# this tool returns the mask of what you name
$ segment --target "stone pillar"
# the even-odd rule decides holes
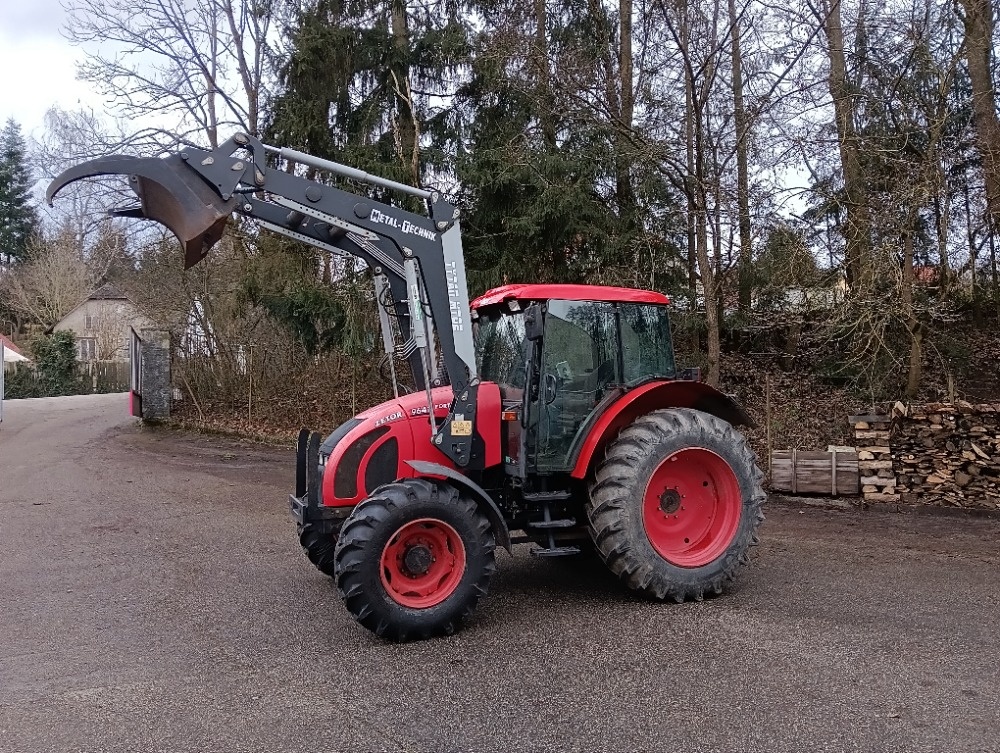
[[[892,417],[888,415],[878,414],[874,415],[851,416],[850,419],[854,426],[856,443],[858,454],[858,465],[863,498],[866,502],[899,503],[900,497],[896,490],[897,481],[893,466],[890,450],[890,430]]]
[[[156,328],[142,328],[139,334],[142,340],[141,349],[142,420],[152,422],[166,420],[170,418],[172,392],[171,379],[171,360],[170,335],[167,330]]]

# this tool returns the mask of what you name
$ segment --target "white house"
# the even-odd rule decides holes
[[[130,330],[157,326],[155,322],[113,284],[106,284],[91,294],[47,331],[73,331],[76,337],[78,360],[83,361],[127,361]]]

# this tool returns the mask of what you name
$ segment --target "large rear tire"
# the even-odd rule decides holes
[[[659,599],[700,600],[707,594],[719,594],[749,560],[749,548],[758,543],[757,530],[764,517],[761,507],[765,499],[763,475],[745,438],[730,424],[712,415],[690,409],[657,410],[634,421],[611,443],[591,485],[587,509],[592,536],[598,553],[610,569],[634,590]]]
[[[495,566],[495,539],[489,522],[472,500],[464,497],[450,484],[423,479],[409,479],[382,486],[354,509],[341,530],[335,551],[337,584],[345,604],[359,622],[380,637],[392,641],[404,641],[454,633],[461,623],[472,614],[480,598],[486,594]]]

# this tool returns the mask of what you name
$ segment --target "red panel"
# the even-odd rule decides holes
[[[493,289],[471,302],[471,308],[476,309],[510,300],[547,300],[551,299],[587,301],[622,302],[650,304],[670,304],[669,298],[661,293],[621,287],[569,284],[514,284]]]
[[[581,448],[580,454],[571,473],[572,477],[582,479],[586,477],[591,461],[620,430],[640,416],[657,409],[675,407],[694,407],[702,403],[713,401],[740,410],[728,397],[706,383],[679,380],[675,381],[658,381],[645,384],[625,394],[608,408],[592,427]]]
[[[142,418],[142,398],[140,394],[134,390],[130,390],[129,395],[129,410],[131,416]]]
[[[353,506],[365,499],[364,478],[368,460],[389,437],[395,437],[399,444],[397,478],[408,478],[418,475],[406,460],[419,460],[432,462],[459,470],[449,458],[431,442],[431,430],[425,392],[416,392],[373,407],[356,416],[363,421],[341,439],[328,460],[322,483],[322,503],[328,506]],[[501,399],[498,384],[487,382],[480,385],[476,427],[486,444],[486,466],[490,467],[501,463],[500,432]],[[335,496],[335,471],[345,452],[358,438],[379,427],[388,427],[389,432],[368,450],[357,467],[357,496],[351,499],[342,499]],[[450,385],[432,390],[435,418],[445,418],[449,411],[453,395]]]
[[[337,444],[327,462],[322,481],[322,503],[327,506],[353,506],[362,501],[367,495],[365,489],[365,471],[372,455],[386,442],[394,437],[398,443],[398,463],[395,476],[400,477],[412,475],[411,469],[402,462],[412,454],[412,439],[408,421],[393,419],[388,432],[365,451],[355,470],[356,495],[350,499],[338,498],[335,494],[335,483],[336,469],[342,461],[346,452],[356,441],[376,428],[372,420],[362,422],[345,435]],[[389,408],[384,412],[391,416],[401,413],[400,406],[395,401],[383,404],[377,408]]]
[[[500,464],[502,460],[501,443],[501,416],[502,404],[499,386],[495,383],[489,382],[480,383],[478,394],[477,428],[485,443],[486,447],[485,467],[489,468]]]

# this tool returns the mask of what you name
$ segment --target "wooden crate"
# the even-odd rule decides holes
[[[844,495],[856,495],[860,493],[860,478],[857,451],[838,451],[834,452],[789,450],[774,450],[771,459],[771,488],[776,491],[783,491],[798,494],[820,494],[833,496]]]

